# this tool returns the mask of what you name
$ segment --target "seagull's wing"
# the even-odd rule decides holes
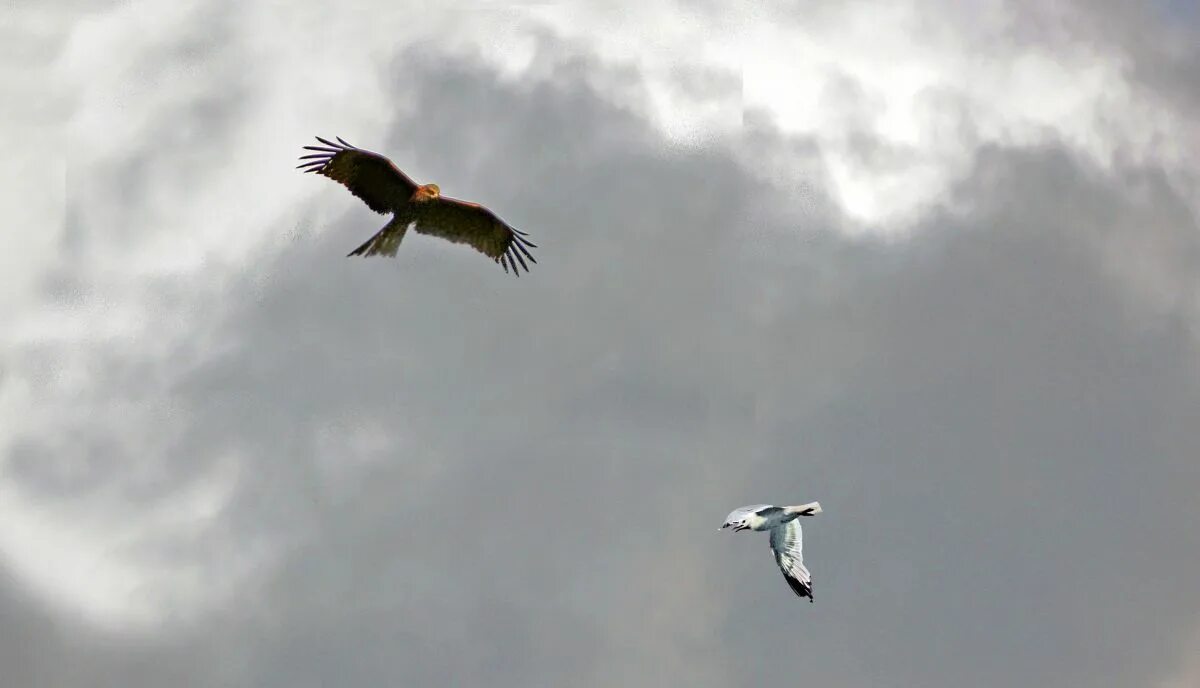
[[[744,506],[734,510],[729,514],[725,520],[726,523],[734,522],[740,520],[765,508],[768,508],[772,505],[760,504],[758,505]]]
[[[792,589],[798,596],[813,599],[810,573],[803,563],[802,550],[802,530],[797,518],[770,530],[770,545],[783,575]]]

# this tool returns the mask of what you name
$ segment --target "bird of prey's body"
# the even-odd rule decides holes
[[[770,535],[770,545],[780,569],[792,590],[800,597],[807,597],[813,602],[811,575],[803,563],[802,552],[802,531],[798,519],[802,516],[812,516],[822,511],[819,501],[801,505],[781,507],[766,505],[754,505],[739,508],[730,513],[720,529],[731,528],[734,532],[743,530],[768,531]]]
[[[370,256],[375,255],[395,256],[406,231],[411,225],[418,232],[469,245],[488,256],[508,271],[510,267],[516,275],[522,267],[528,272],[527,260],[536,263],[528,249],[537,247],[527,240],[525,234],[507,224],[487,208],[477,204],[442,196],[436,184],[418,185],[382,155],[354,147],[338,137],[336,143],[317,137],[322,146],[303,146],[314,153],[302,156],[299,168],[331,178],[345,186],[375,212],[393,214],[392,219],[376,234],[348,255]]]

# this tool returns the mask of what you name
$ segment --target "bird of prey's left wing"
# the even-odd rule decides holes
[[[528,249],[537,247],[527,239],[527,235],[510,226],[489,209],[481,205],[444,196],[418,205],[414,212],[416,216],[415,230],[420,233],[436,236],[455,242],[469,245],[496,261],[507,271],[511,267],[518,275],[520,267],[529,270],[526,260],[537,263]]]
[[[813,601],[811,578],[809,571],[803,564],[802,549],[802,530],[797,518],[770,530],[770,545],[780,569],[792,590],[799,596],[808,598]]]

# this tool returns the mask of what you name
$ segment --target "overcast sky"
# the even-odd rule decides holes
[[[451,12],[392,0],[256,2],[18,2],[1,29],[4,248],[0,258],[0,686],[701,686],[1189,688],[1200,680],[1200,76],[1200,14],[1188,2],[781,2],[493,3]],[[394,261],[343,257],[386,222],[333,182],[292,169],[315,134],[385,153],[417,180],[489,205],[539,244],[532,272],[517,281],[468,248],[410,234]],[[803,524],[816,604],[795,598],[773,564],[765,536],[716,532],[734,506],[821,500],[826,512]]]

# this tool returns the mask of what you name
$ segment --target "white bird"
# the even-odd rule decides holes
[[[780,507],[769,505],[755,505],[738,508],[728,515],[721,529],[730,528],[734,531],[749,530],[770,532],[770,545],[778,565],[789,585],[798,596],[813,599],[810,573],[803,563],[802,552],[802,529],[797,519],[801,516],[812,516],[822,512],[819,502],[812,502],[803,505]]]

